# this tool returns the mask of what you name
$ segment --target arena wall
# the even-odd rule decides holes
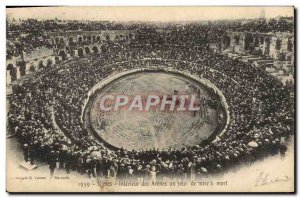
[[[124,76],[131,74],[149,71],[163,71],[169,73],[178,74],[191,79],[199,83],[205,87],[212,91],[217,95],[219,96],[220,100],[221,103],[225,110],[226,114],[226,123],[224,129],[217,135],[213,141],[218,141],[219,137],[223,135],[226,131],[230,122],[230,113],[228,109],[228,105],[225,97],[219,89],[212,83],[208,80],[203,78],[200,78],[196,76],[191,74],[190,72],[186,70],[182,71],[170,67],[148,66],[150,67],[146,67],[135,69],[130,70],[122,72],[109,76],[100,82],[96,84],[93,88],[89,90],[88,95],[87,93],[88,96],[84,102],[83,107],[82,105],[81,121],[82,125],[84,123],[84,119],[87,106],[90,100],[90,99],[97,91],[102,89],[110,83]]]

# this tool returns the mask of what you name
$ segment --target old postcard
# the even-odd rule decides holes
[[[199,192],[282,192],[294,193],[295,189],[295,152],[294,148],[295,116],[295,62],[294,7],[276,7],[25,7],[6,8],[6,89],[7,125],[6,140],[7,146],[6,167],[7,192]]]

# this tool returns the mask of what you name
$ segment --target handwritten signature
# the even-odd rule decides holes
[[[272,178],[269,173],[261,172],[260,171],[260,175],[257,177],[255,185],[256,187],[259,186],[264,186],[276,183],[283,182],[287,182],[291,180],[291,178],[290,178],[286,175],[285,175],[281,177],[276,177]]]

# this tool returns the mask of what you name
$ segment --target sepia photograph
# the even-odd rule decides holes
[[[6,138],[6,190],[10,193],[38,192],[127,193],[295,193],[296,175],[295,123],[296,89],[296,61],[295,8],[291,6],[88,6],[76,6],[18,7],[6,6]]]

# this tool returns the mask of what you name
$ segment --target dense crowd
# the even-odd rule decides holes
[[[36,72],[21,84],[13,87],[8,118],[9,127],[16,133],[23,146],[25,160],[33,164],[39,159],[47,161],[52,175],[56,168],[64,168],[67,172],[74,171],[93,177],[108,177],[144,179],[152,180],[167,177],[192,178],[221,173],[235,165],[243,163],[252,163],[258,159],[279,153],[284,156],[286,149],[285,141],[294,131],[294,85],[290,82],[284,85],[280,81],[263,70],[246,63],[209,51],[207,44],[207,38],[213,36],[206,33],[208,26],[194,28],[193,26],[177,31],[175,27],[168,27],[169,31],[159,34],[146,28],[139,31],[135,39],[130,42],[110,42],[104,43],[100,54],[89,54],[82,58],[73,58]],[[215,141],[194,145],[177,150],[173,148],[162,150],[153,149],[142,151],[129,151],[123,148],[113,149],[93,137],[82,120],[82,114],[88,91],[98,82],[109,76],[122,71],[140,67],[150,67],[166,66],[181,70],[187,70],[193,74],[207,79],[218,87],[225,97],[229,106],[230,122],[225,133],[216,137]],[[195,37],[195,32],[200,32]]]
[[[278,19],[264,20],[250,20],[244,23],[242,20],[230,21],[218,21],[187,24],[164,24],[142,23],[131,22],[129,23],[123,23],[103,21],[83,21],[61,20],[45,20],[41,21],[34,19],[28,19],[24,20],[12,19],[6,22],[7,29],[6,33],[8,42],[7,43],[7,58],[9,59],[14,56],[18,56],[23,52],[29,52],[35,49],[42,48],[53,48],[54,44],[47,33],[52,32],[81,31],[121,30],[132,30],[145,31],[153,33],[151,37],[148,38],[160,38],[172,40],[173,39],[188,39],[190,44],[220,41],[224,34],[229,30],[245,32],[245,31],[254,32],[294,32],[294,25],[292,17],[282,17]],[[161,36],[157,37],[157,34],[161,34]],[[174,37],[174,35],[178,36],[180,37]]]

